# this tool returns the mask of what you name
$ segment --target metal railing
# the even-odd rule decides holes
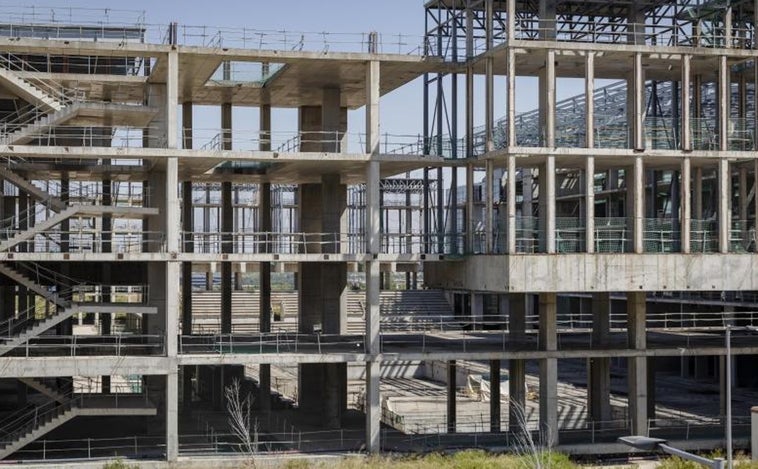
[[[134,408],[135,401],[133,393],[123,397],[118,394],[111,394],[92,396],[81,394],[77,395],[72,392],[64,393],[67,399],[61,403],[53,401],[37,406],[33,409],[15,418],[0,429],[0,444],[6,446],[21,439],[35,429],[56,418],[76,408],[82,408],[91,402],[96,403],[98,408]],[[139,397],[146,407],[150,405],[147,389]]]
[[[217,354],[240,353],[262,354],[267,353],[363,353],[364,349],[363,337],[348,336],[336,334],[302,334],[282,332],[280,333],[233,334],[217,334],[200,336],[196,335],[185,335],[179,336],[179,352],[189,354]]]
[[[108,335],[88,336],[84,335],[62,336],[39,336],[29,340],[5,355],[19,357],[70,356],[70,357],[87,356],[161,356],[165,354],[164,335]],[[77,392],[84,392],[79,388]]]
[[[635,23],[611,20],[606,17],[567,16],[556,20],[548,20],[535,17],[519,19],[516,24],[516,40],[546,40],[566,42],[579,42],[625,44],[642,44],[650,46],[668,46],[722,48],[728,47],[744,49],[752,49],[754,42],[754,32],[752,28],[733,25],[732,36],[727,37],[724,28],[702,23],[700,29],[694,28],[695,22],[682,21],[677,25],[658,23]]]
[[[121,254],[132,253],[165,252],[166,246],[165,233],[161,232],[131,230],[103,231],[88,228],[77,230],[63,231],[56,229],[36,233],[33,238],[20,242],[10,250],[16,252],[43,253],[117,253]],[[5,230],[6,234],[11,238],[14,234],[27,230]]]

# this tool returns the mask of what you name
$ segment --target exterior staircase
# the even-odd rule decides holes
[[[31,182],[8,168],[0,166],[0,176],[2,179],[10,182],[28,194],[47,207],[56,212],[60,212],[66,208],[66,204],[59,198],[52,195],[36,186]]]
[[[11,419],[0,429],[0,459],[5,459],[23,447],[78,416],[152,416],[157,415],[157,409],[145,396],[93,395],[80,394],[66,397],[63,402],[53,401],[29,410],[25,409],[17,415],[13,415]]]
[[[74,89],[67,89],[61,84],[38,78],[40,72],[24,59],[12,54],[4,54],[0,59],[0,85],[30,104],[19,111],[0,122],[0,143],[7,145],[25,144],[39,137],[48,135],[53,128],[69,122],[73,125],[90,125],[92,117],[106,117],[113,123],[123,122],[133,126],[139,126],[147,124],[158,110],[138,106],[101,102],[87,102],[82,93]]]
[[[156,215],[160,212],[157,208],[141,207],[125,207],[115,206],[85,205],[78,204],[69,206],[60,212],[49,218],[36,224],[32,227],[25,230],[16,232],[6,240],[0,243],[0,252],[5,252],[17,245],[47,231],[71,217],[76,216],[98,216],[106,214],[122,217],[136,217]]]
[[[60,392],[55,388],[49,385],[45,382],[39,379],[35,378],[19,378],[19,382],[20,381],[27,386],[49,397],[54,401],[59,403],[63,403],[68,400],[67,396]]]
[[[3,139],[3,143],[7,145],[24,144],[32,140],[37,136],[57,125],[61,125],[77,116],[82,106],[81,104],[73,104],[47,114],[39,115],[35,114],[31,119],[9,127],[12,131],[6,133]]]
[[[7,88],[28,102],[47,112],[53,112],[62,110],[65,106],[61,99],[51,95],[52,89],[41,84],[42,83],[35,84],[21,77],[12,70],[15,65],[12,60],[4,56],[0,60],[0,82]]]
[[[0,263],[0,273],[37,294],[57,306],[50,316],[39,318],[35,306],[17,316],[0,322],[0,356],[4,355],[33,338],[38,336],[65,320],[78,313],[128,313],[153,314],[157,313],[157,308],[136,303],[88,303],[72,302],[66,299],[58,292],[52,292],[36,282],[25,273],[19,271],[6,263]]]

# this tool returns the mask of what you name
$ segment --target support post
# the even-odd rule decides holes
[[[178,347],[179,283],[180,266],[178,262],[169,260],[165,270],[165,334],[166,352],[171,364],[166,376],[166,457],[169,462],[177,461],[178,456],[179,436],[178,419],[178,371],[174,361],[178,354]],[[174,260],[179,252],[180,234],[180,210],[178,170],[178,161],[176,157],[166,159],[166,170],[166,247],[170,257]],[[178,54],[173,48],[167,55],[166,114],[166,139],[168,149],[178,148],[177,110],[178,100]]]
[[[644,72],[642,66],[642,53],[635,53],[634,57],[633,72],[633,146],[632,148],[639,151],[645,150],[644,135],[645,96],[645,89]]]
[[[682,150],[687,151],[692,151],[691,127],[690,104],[690,85],[691,63],[691,54],[685,54],[682,58],[682,79],[681,94],[682,98],[681,103],[681,134]]]
[[[484,252],[490,255],[493,251],[493,227],[494,211],[493,188],[494,183],[493,179],[494,167],[494,162],[490,159],[486,159],[486,169],[485,182],[487,186],[485,190],[485,242],[486,244]]]
[[[633,253],[643,253],[644,249],[644,200],[645,196],[644,175],[643,161],[641,156],[634,156],[633,179],[632,189],[633,221]]]
[[[730,183],[729,164],[727,158],[720,158],[718,161],[717,180],[718,196],[718,244],[720,253],[727,253],[729,249],[730,219]]]
[[[547,446],[552,447],[558,444],[558,422],[557,403],[558,399],[557,386],[557,358],[545,358],[539,360],[539,373],[540,377],[539,388],[540,429],[547,441],[542,442]],[[555,293],[540,293],[539,298],[539,343],[541,351],[557,351],[557,306]]]
[[[516,105],[515,101],[516,87],[516,55],[514,49],[509,46],[507,53],[507,116],[507,144],[509,149],[517,146],[516,119]],[[513,21],[512,20],[509,14],[509,21]]]
[[[588,406],[590,417],[594,422],[609,422],[612,418],[610,395],[610,357],[591,357],[588,361],[589,369],[588,378]],[[592,294],[592,332],[591,336],[593,348],[604,349],[608,344],[608,339],[610,335],[610,328],[612,309],[612,302],[609,292]]]
[[[509,407],[508,428],[510,432],[519,432],[523,430],[519,425],[519,414],[527,415],[526,402],[526,361],[522,359],[509,359]],[[513,349],[518,351],[522,347],[526,334],[526,320],[531,307],[529,294],[508,294],[509,326],[508,339]]]
[[[516,159],[515,155],[509,154],[507,157],[507,207],[507,248],[506,253],[515,255],[517,246],[516,243]]]
[[[455,433],[457,426],[456,380],[456,362],[453,360],[447,362],[447,411],[446,415],[447,421],[447,427],[448,433]]]
[[[375,159],[379,156],[379,79],[380,67],[378,61],[372,61],[367,64],[366,85],[367,89],[366,116],[367,152],[371,157],[366,169],[366,207],[365,212],[366,250],[374,259],[367,262],[365,266],[366,276],[366,333],[365,342],[367,359],[366,366],[366,448],[371,453],[378,453],[381,449],[380,428],[381,424],[380,375],[380,362],[378,356],[381,352],[380,333],[380,263],[374,258],[381,252],[380,165]]]
[[[680,195],[681,201],[680,209],[681,229],[681,253],[691,253],[691,174],[691,160],[688,156],[682,159],[681,168],[681,183],[680,187],[681,191]]]
[[[648,415],[647,390],[647,356],[633,356],[628,359],[628,389],[631,430],[633,435],[647,436],[648,429],[647,424]],[[644,292],[627,292],[627,315],[628,345],[630,349],[642,351],[646,348],[646,298]]]
[[[593,156],[587,156],[585,162],[585,176],[584,180],[585,184],[585,247],[587,253],[595,253],[595,248],[595,189],[594,185],[595,167],[595,161]]]
[[[501,372],[500,374],[501,364],[500,360],[494,359],[496,360],[490,360],[490,431],[493,433],[497,433],[501,431],[501,395],[500,390]]]

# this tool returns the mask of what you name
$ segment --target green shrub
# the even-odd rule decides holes
[[[125,462],[121,459],[116,459],[118,460],[108,462],[104,464],[103,469],[139,469],[139,465],[135,464],[129,464]]]

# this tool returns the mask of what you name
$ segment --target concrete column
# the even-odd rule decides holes
[[[645,197],[644,172],[642,156],[635,156],[634,159],[632,190],[633,224],[633,253],[644,253],[644,211],[645,205],[644,201]]]
[[[271,332],[271,262],[259,262],[260,295],[259,312],[259,332],[264,333]],[[260,224],[260,231],[268,233],[272,232],[271,205],[271,187],[270,183],[264,183],[260,185],[260,204],[259,208]],[[269,364],[261,364],[259,368],[259,403],[261,411],[266,415],[270,411],[271,401],[271,373]],[[265,245],[262,250],[267,253],[271,251],[271,246]]]
[[[381,416],[380,383],[380,361],[368,361],[366,364],[366,374],[367,378],[366,389],[366,447],[368,452],[373,453],[377,453],[381,451],[381,438],[380,434],[381,426]]]
[[[176,461],[178,458],[179,438],[178,417],[179,413],[178,408],[178,395],[179,390],[178,383],[178,375],[176,370],[171,370],[166,376],[166,424],[167,438],[166,455],[168,461]]]
[[[647,376],[647,358],[642,356],[628,358],[628,383],[629,413],[632,434],[646,436],[648,429]],[[646,305],[645,292],[627,292],[627,315],[628,345],[630,349],[641,350],[646,349]]]
[[[183,252],[189,253],[194,252],[194,241],[192,233],[194,229],[194,222],[192,196],[192,181],[183,181],[182,186],[182,228],[184,236]],[[192,262],[183,262],[182,267],[182,334],[187,335],[192,335]],[[191,102],[185,102],[182,107],[183,149],[193,149],[193,106]],[[185,382],[184,386],[186,391],[188,381],[191,377],[190,373],[185,372],[184,376]]]
[[[681,148],[685,151],[692,151],[690,104],[690,85],[691,63],[691,55],[685,54],[682,58],[682,82],[681,91],[682,95],[681,112],[681,141],[682,143]]]
[[[165,218],[166,248],[172,259],[180,252],[180,210],[178,170],[178,158],[168,158],[166,164],[165,189]],[[177,261],[167,261],[165,271],[165,319],[166,351],[169,358],[178,356],[178,341],[177,341],[180,292],[179,283],[180,267]],[[171,365],[166,378],[166,453],[168,461],[176,461],[178,457],[179,436],[178,421],[178,379],[176,365]],[[167,56],[166,109],[166,142],[169,149],[178,148],[178,120],[177,116],[178,94],[178,53],[173,49]]]
[[[298,291],[300,307],[299,328],[301,333],[311,334],[318,329],[327,334],[345,334],[347,325],[346,314],[347,263],[331,261],[299,263]],[[299,368],[299,389],[309,389],[308,393],[300,393],[299,411],[318,415],[326,428],[340,428],[342,412],[346,404],[347,382],[347,368],[345,363],[330,364],[302,364]],[[299,191],[300,229],[307,233],[344,233],[346,221],[345,214],[347,210],[347,187],[341,183],[340,174],[324,174],[320,184],[302,184]],[[343,139],[346,134],[347,116],[346,108],[341,107],[339,90],[327,89],[323,91],[323,106],[300,107],[300,131],[302,139],[301,151],[327,151],[336,152],[344,150]],[[320,238],[318,243],[311,243],[304,247],[308,253],[324,253],[325,257],[333,253],[340,253],[343,244],[336,238],[335,243],[320,244]]]
[[[494,219],[493,180],[494,165],[492,160],[488,159],[486,162],[486,171],[485,182],[486,186],[485,193],[485,245],[484,252],[490,255],[493,251],[493,223]]]
[[[475,252],[476,247],[474,213],[474,168],[473,164],[467,164],[466,167],[466,246],[466,253],[470,254]]]
[[[490,360],[490,388],[491,392],[490,405],[490,431],[493,433],[497,433],[501,431],[501,395],[500,390],[501,372],[501,360]]]
[[[494,102],[494,57],[488,54],[485,58],[485,146],[485,151],[490,152],[494,150]],[[488,0],[485,3],[485,46],[487,51],[491,50],[493,46],[493,31],[494,17],[493,2]]]
[[[717,181],[718,193],[718,244],[720,253],[727,253],[729,250],[729,237],[731,220],[730,219],[730,177],[728,160],[721,157],[718,161]]]
[[[690,253],[691,249],[691,207],[692,203],[691,196],[691,160],[688,156],[682,159],[681,168],[681,175],[680,196],[681,204],[680,209],[681,231],[681,253]]]
[[[547,439],[544,443],[548,446],[555,446],[558,442],[558,420],[557,403],[558,399],[557,388],[557,358],[548,358],[539,360],[539,373],[540,377],[539,394],[540,428]],[[539,342],[540,350],[547,351],[557,350],[557,306],[555,293],[540,293],[539,298]]]
[[[585,213],[584,230],[585,250],[589,253],[595,252],[595,158],[587,155],[584,168],[584,191],[585,197],[584,201]],[[595,144],[595,101],[592,99],[585,99],[585,146],[588,148],[594,148]],[[584,84],[584,96],[594,96],[595,92],[595,52],[588,52],[584,64],[585,73]]]
[[[546,79],[544,92],[545,94],[545,131],[546,139],[545,143],[548,148],[555,148],[555,143],[556,119],[555,115],[556,111],[556,97],[555,88],[556,84],[555,63],[555,51],[551,49],[547,51],[546,66]]]
[[[555,240],[556,214],[555,193],[555,157],[551,155],[545,157],[545,164],[539,167],[539,185],[540,189],[539,206],[540,221],[539,225],[540,231],[540,252],[551,253],[555,253]]]
[[[380,105],[380,61],[369,61],[366,66],[366,133],[367,137],[366,142],[366,153],[373,155],[379,155],[379,139],[380,123],[379,119]]]
[[[234,211],[232,200],[232,183],[224,180],[221,185],[221,223],[222,241],[221,252],[227,255],[233,253]],[[221,262],[221,308],[220,312],[221,334],[231,333],[233,324],[232,313],[232,297],[233,285],[232,262],[226,260]],[[232,103],[222,103],[221,108],[221,117],[222,139],[221,145],[223,150],[232,150]]]
[[[516,13],[515,0],[507,0],[506,4],[507,18],[507,22],[506,29],[507,37],[509,42],[516,39],[515,25],[516,17],[515,19]]]
[[[516,242],[516,159],[515,155],[508,155],[507,160],[507,209],[507,248],[506,252],[509,254],[516,254]]]
[[[729,70],[726,56],[720,56],[718,68],[718,110],[719,148],[720,151],[725,151],[729,149],[728,136],[731,94],[730,89]]]
[[[539,35],[541,40],[554,40],[556,36],[556,0],[539,0],[538,3],[539,25]]]
[[[641,45],[645,45],[645,12],[640,2],[632,2],[628,15],[629,33],[628,32],[627,42],[631,44]]]
[[[509,412],[508,427],[511,432],[520,431],[517,414],[520,412],[516,407],[526,413],[526,360],[518,359],[509,359]],[[526,338],[526,322],[527,316],[531,310],[531,298],[526,294],[508,294],[509,345],[515,350],[520,350]]]
[[[739,169],[739,182],[738,187],[739,195],[738,199],[739,217],[741,233],[741,237],[743,242],[743,246],[747,245],[748,237],[748,199],[748,168],[742,165]]]
[[[588,406],[590,417],[593,421],[612,421],[612,415],[610,399],[611,386],[610,377],[610,357],[593,357],[589,360],[588,387]],[[610,333],[610,329],[612,309],[612,303],[609,292],[592,294],[592,315],[593,321],[592,336],[592,348],[603,349],[607,347]]]
[[[595,162],[593,156],[587,156],[585,162],[584,182],[585,184],[585,245],[587,253],[595,253],[595,198],[594,189]]]
[[[448,433],[455,433],[457,428],[456,391],[456,362],[453,360],[447,362],[447,410],[446,414],[447,424],[447,429]]]
[[[751,447],[752,461],[758,461],[758,406],[751,407]]]
[[[260,292],[259,315],[259,329],[261,333],[271,332],[271,262],[265,261],[259,263]],[[273,229],[271,206],[271,183],[265,182],[260,184],[259,217],[260,232],[271,233]],[[260,364],[259,369],[259,406],[263,415],[269,415],[271,406],[271,364]],[[271,151],[271,104],[262,104],[259,109],[260,146],[259,151]],[[270,253],[273,247],[265,243],[262,249],[263,253]]]
[[[509,148],[517,146],[516,121],[516,104],[515,100],[516,86],[516,56],[513,48],[508,48],[507,55],[507,113],[508,117],[507,122],[507,143]],[[514,21],[509,14],[509,22]]]
[[[632,148],[636,150],[644,150],[645,146],[644,139],[644,118],[646,105],[645,98],[645,83],[644,72],[642,66],[642,53],[635,53],[633,63],[633,72],[631,94],[632,101],[631,106],[627,103],[632,112],[630,123],[632,126]]]
[[[380,262],[373,260],[366,263],[366,298],[365,302],[366,322],[365,352],[369,358],[366,364],[366,444],[368,452],[375,453],[381,450],[380,430],[381,426],[380,373],[380,363],[377,357],[380,351]],[[379,161],[369,161],[366,171],[366,205],[365,218],[366,252],[375,256],[381,252],[380,167]],[[367,87],[369,91],[367,98],[367,121],[373,124],[367,127],[367,134],[377,137],[377,143],[368,145],[367,150],[374,159],[378,154],[378,134],[379,130],[378,111],[378,71],[378,64],[374,67],[370,66],[367,75]]]
[[[346,109],[341,106],[341,93],[339,89],[335,88],[325,88],[323,91],[323,104],[321,107],[321,115],[322,133],[321,137],[322,141],[321,151],[332,153],[340,153],[346,150],[345,140],[346,136]],[[378,144],[378,135],[375,143]],[[367,126],[373,123],[367,122]]]
[[[228,255],[233,253],[233,238],[231,234],[234,230],[234,210],[232,202],[232,183],[228,181],[221,182],[221,223],[222,241],[221,252]],[[232,293],[233,289],[232,266],[232,261],[223,260],[221,263],[221,303],[220,314],[221,334],[227,334],[231,333],[233,328],[232,307]]]
[[[585,141],[585,146],[588,148],[594,148],[594,99],[591,98],[594,96],[594,81],[595,77],[594,66],[594,60],[595,56],[594,52],[587,52],[585,60],[585,96],[587,97],[585,100],[585,126],[586,130]]]

